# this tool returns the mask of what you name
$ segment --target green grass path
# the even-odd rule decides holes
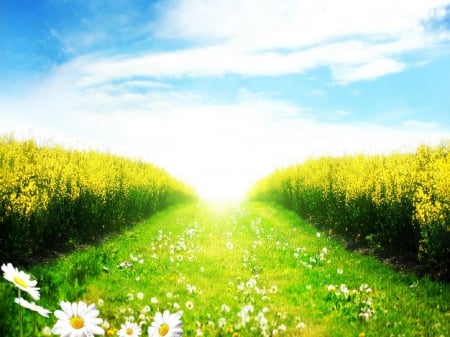
[[[127,318],[143,324],[145,333],[157,310],[183,311],[184,336],[409,336],[450,336],[450,287],[427,279],[418,279],[412,275],[401,275],[372,258],[348,251],[340,244],[284,209],[260,203],[221,206],[202,203],[173,208],[160,213],[121,234],[106,240],[102,245],[79,251],[50,265],[38,266],[33,270],[42,288],[42,301],[53,311],[61,299],[72,301],[81,300],[98,303],[101,315],[109,324],[109,333],[113,334]],[[54,317],[38,322],[52,326]],[[119,268],[126,263],[129,267]]]

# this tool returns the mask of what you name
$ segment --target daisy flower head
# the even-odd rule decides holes
[[[116,334],[120,337],[137,337],[141,336],[142,331],[140,326],[138,324],[127,321],[125,323],[121,325],[121,329]]]
[[[47,318],[50,312],[50,311],[40,306],[33,302],[29,302],[26,300],[20,297],[15,299],[15,303],[16,303],[25,308],[39,313],[41,315]]]
[[[22,271],[20,271],[9,262],[6,266],[4,263],[1,267],[2,272],[3,271],[4,275],[3,275],[5,279],[11,282],[18,288],[23,291],[27,292],[34,300],[39,300],[40,297],[39,288],[36,287],[37,281],[35,280],[31,280],[29,275]]]
[[[181,337],[183,332],[182,327],[182,323],[181,318],[182,312],[180,311],[176,313],[171,314],[167,309],[163,313],[157,312],[155,316],[152,325],[148,329],[149,337]]]
[[[104,335],[105,333],[104,329],[98,326],[104,321],[100,318],[98,318],[99,312],[96,308],[95,304],[90,304],[88,307],[85,302],[81,301],[72,303],[63,301],[60,304],[62,310],[56,310],[54,314],[58,320],[52,330],[53,334],[58,334],[65,337],[91,337],[94,335]]]

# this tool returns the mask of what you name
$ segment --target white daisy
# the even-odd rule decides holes
[[[15,302],[23,307],[33,311],[37,312],[41,315],[47,318],[50,312],[50,311],[38,305],[37,306],[35,302],[29,302],[26,300],[20,297],[15,299]]]
[[[104,321],[100,318],[98,318],[99,312],[94,304],[87,306],[86,302],[80,301],[77,303],[73,303],[62,301],[61,300],[60,305],[63,310],[57,310],[53,313],[58,320],[52,330],[53,334],[58,334],[62,337],[92,337],[92,335],[104,335],[105,332],[99,325]]]
[[[142,331],[140,326],[135,323],[130,322],[126,320],[125,324],[122,324],[120,329],[117,333],[119,337],[138,337],[141,335]]]
[[[39,288],[35,287],[38,281],[34,280],[31,280],[29,275],[22,271],[20,271],[16,268],[10,263],[6,264],[8,265],[2,264],[1,269],[4,273],[4,278],[9,281],[13,283],[17,288],[26,292],[35,300],[39,300],[40,297]]]
[[[167,310],[163,311],[165,313],[157,312],[155,316],[152,325],[148,329],[149,337],[181,337],[183,332],[182,328],[182,324],[181,317],[182,313],[181,311],[176,313],[172,314]]]
[[[230,307],[228,305],[224,304],[222,304],[221,309],[222,312],[230,312]]]

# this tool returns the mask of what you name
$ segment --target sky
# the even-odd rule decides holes
[[[0,135],[13,134],[17,139],[32,138],[41,144],[104,151],[155,164],[195,188],[203,198],[232,198],[241,196],[259,179],[281,168],[313,158],[329,155],[338,156],[359,153],[389,153],[395,151],[413,151],[421,144],[435,145],[450,137],[450,0],[201,0],[135,1],[35,0],[0,0]]]

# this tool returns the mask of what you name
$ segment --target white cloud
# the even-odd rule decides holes
[[[129,80],[135,77],[164,78],[211,76],[219,76],[229,73],[251,76],[279,76],[289,74],[298,74],[319,67],[331,67],[333,77],[338,81],[345,83],[376,78],[384,75],[401,71],[406,67],[405,63],[396,60],[402,53],[416,51],[426,47],[432,41],[427,38],[419,39],[374,44],[353,40],[316,46],[308,49],[285,52],[279,51],[258,51],[241,48],[229,45],[222,45],[166,52],[150,53],[145,55],[98,58],[86,56],[78,58],[62,66],[58,71],[59,77],[68,77],[77,74],[76,82],[79,87],[92,87],[119,80]]]
[[[441,10],[449,1],[418,0],[414,1],[391,1],[387,0],[369,1],[350,0],[336,1],[332,0],[306,1],[286,0],[282,1],[258,0],[235,0],[219,1],[197,0],[180,0],[171,3],[160,25],[159,34],[179,38],[213,40],[222,39],[237,43],[263,48],[290,48],[299,47],[345,36],[363,35],[384,36],[397,36],[421,30],[421,23],[433,17],[445,15]]]
[[[429,23],[441,19],[447,14],[445,7],[450,4],[449,0],[430,0],[400,1],[381,0],[377,1],[343,0],[302,1],[236,0],[229,1],[183,0],[170,3],[156,33],[161,36],[179,38],[216,47],[194,49],[199,59],[204,60],[203,67],[193,66],[189,56],[182,52],[178,54],[182,59],[187,55],[185,67],[192,70],[191,75],[210,74],[229,72],[247,74],[276,75],[290,73],[299,73],[320,66],[331,66],[338,82],[348,82],[375,78],[403,70],[407,65],[399,58],[410,52],[423,50],[450,39],[448,34],[428,29]],[[185,69],[182,73],[189,74],[189,70]]]
[[[446,12],[443,8],[449,1],[400,1],[394,2],[383,0],[374,2],[350,0],[342,1],[285,1],[281,2],[261,1],[175,1],[175,6],[166,8],[166,14],[159,23],[156,34],[191,40],[191,45],[182,49],[134,54],[123,54],[115,57],[81,56],[64,65],[58,72],[65,75],[80,74],[77,80],[80,87],[96,86],[116,80],[128,80],[138,76],[152,79],[209,76],[220,76],[226,74],[238,74],[248,76],[279,76],[289,74],[300,74],[319,67],[329,67],[334,81],[345,84],[357,81],[374,79],[389,74],[400,72],[409,67],[405,56],[431,50],[450,40],[450,32],[427,29],[428,21],[441,19]]]
[[[333,76],[337,79],[343,84],[358,81],[372,79],[385,75],[390,74],[397,73],[401,71],[405,68],[405,64],[398,62],[394,60],[386,59],[380,59],[369,63],[358,66],[342,66],[332,67]]]
[[[431,132],[439,129],[439,125],[437,123],[433,122],[423,122],[415,120],[410,120],[403,122],[401,125],[401,127],[407,130],[422,131]]]

